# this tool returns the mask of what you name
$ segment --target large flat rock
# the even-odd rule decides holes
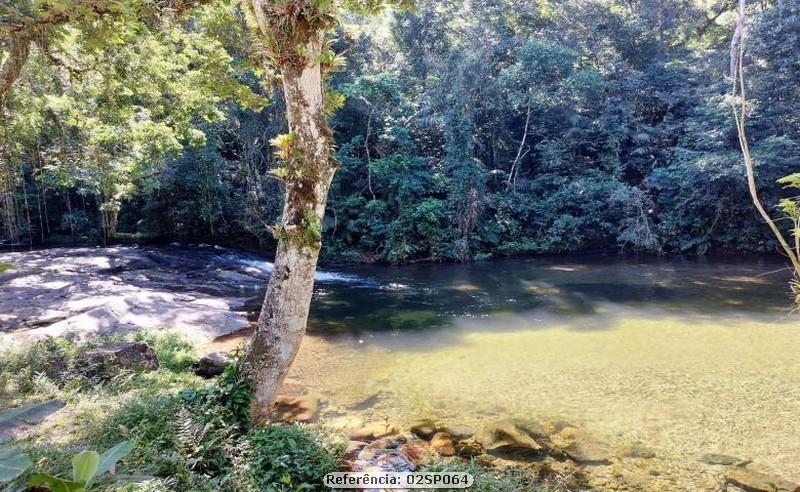
[[[259,295],[266,286],[267,266],[254,269],[255,260],[243,261],[228,260],[234,255],[215,248],[161,248],[114,247],[110,248],[59,248],[29,252],[0,254],[0,263],[10,263],[12,268],[0,273],[0,344],[7,346],[47,336],[70,336],[79,339],[88,339],[104,334],[129,332],[145,329],[156,330],[166,328],[208,338],[212,338],[241,330],[249,325],[244,313],[233,311],[247,299]]]

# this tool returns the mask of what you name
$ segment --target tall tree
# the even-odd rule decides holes
[[[329,190],[337,165],[332,158],[332,133],[326,117],[341,99],[325,90],[324,76],[334,65],[336,56],[329,46],[329,35],[338,24],[337,17],[343,9],[374,13],[387,3],[401,5],[402,1],[362,0],[248,0],[245,7],[255,40],[269,65],[280,79],[284,94],[288,133],[275,137],[272,142],[283,164],[272,173],[285,183],[285,199],[282,217],[272,230],[278,242],[273,268],[255,333],[251,338],[239,367],[239,372],[254,384],[254,396],[251,409],[254,420],[260,423],[268,418],[277,393],[298,351],[305,332],[313,290],[315,271],[321,245],[322,224]]]

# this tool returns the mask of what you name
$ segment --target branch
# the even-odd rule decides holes
[[[755,180],[754,165],[747,139],[745,122],[747,106],[745,89],[743,57],[746,28],[746,0],[739,0],[739,14],[735,31],[731,43],[731,75],[734,81],[732,93],[734,97],[733,108],[734,119],[737,128],[738,138],[744,161],[749,192],[755,207],[769,227],[790,260],[794,269],[795,276],[800,278],[800,255],[792,248],[763,205],[759,197]],[[737,95],[739,100],[739,107],[737,110],[736,101]]]
[[[33,37],[31,34],[27,36],[22,36],[12,37],[9,44],[9,55],[0,67],[0,108],[8,91],[21,74],[23,68],[28,58],[30,50],[30,44]]]

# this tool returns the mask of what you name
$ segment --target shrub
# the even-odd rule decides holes
[[[330,490],[322,484],[323,475],[335,471],[336,467],[335,459],[329,450],[324,448],[320,437],[297,425],[289,426],[271,426],[252,432],[249,438],[250,458],[250,476],[256,490],[267,492],[278,491],[311,490],[325,491]]]

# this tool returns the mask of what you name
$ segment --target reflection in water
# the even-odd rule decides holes
[[[755,466],[800,482],[800,324],[788,313],[787,272],[764,274],[781,268],[781,264],[707,261],[627,261],[597,257],[583,261],[517,259],[462,265],[428,265],[352,268],[347,272],[370,282],[318,287],[307,338],[290,375],[323,394],[329,416],[356,412],[366,419],[388,418],[402,425],[420,416],[432,416],[447,422],[477,426],[487,419],[507,416],[545,419],[553,416],[569,420],[616,444],[637,440],[659,449],[660,460],[651,465],[660,471],[645,490],[710,490],[719,471],[696,460],[702,453],[722,453],[753,460]]]
[[[425,264],[400,267],[361,266],[351,268],[346,275],[362,280],[343,284],[320,284],[316,291],[309,328],[312,333],[324,335],[347,332],[436,328],[451,325],[456,319],[537,311],[558,316],[595,314],[599,305],[611,303],[677,313],[687,316],[715,317],[718,313],[760,317],[786,314],[788,310],[788,272],[780,271],[783,265],[758,259],[747,262],[688,260],[624,260],[616,258],[592,257],[575,263],[546,259],[514,259],[458,265]]]

